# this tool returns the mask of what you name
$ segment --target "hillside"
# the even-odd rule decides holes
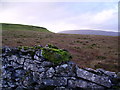
[[[112,36],[118,36],[118,32],[106,31],[96,30],[98,31],[94,30],[69,30],[67,31],[62,31],[58,33],[62,33],[73,34],[79,34],[92,35],[99,35]],[[119,35],[120,35],[120,34],[119,33]]]
[[[22,30],[22,31],[26,30],[24,31],[29,30],[35,31],[46,32],[50,32],[50,31],[43,27],[41,27],[29,25],[15,24],[4,23],[0,23],[2,26],[2,30]]]
[[[45,46],[46,44],[50,43],[59,47],[59,48],[68,50],[72,55],[73,59],[71,60],[73,61],[78,65],[81,67],[89,67],[94,69],[101,68],[102,68],[109,71],[118,71],[118,54],[119,56],[118,49],[118,37],[116,36],[108,36],[92,35],[88,35],[72,34],[68,34],[50,33],[49,31],[47,32],[41,32],[37,30],[28,30],[23,28],[25,27],[21,27],[25,30],[19,30],[21,29],[17,27],[13,30],[9,27],[7,30],[3,30],[2,35],[2,45],[5,46],[15,47],[18,46],[30,46],[41,45]],[[5,28],[4,25],[3,28]]]

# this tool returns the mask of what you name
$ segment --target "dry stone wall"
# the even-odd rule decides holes
[[[42,50],[38,49],[40,50],[35,51],[34,55],[30,56],[32,55],[28,53],[24,53],[27,51],[23,50],[18,50],[18,48],[14,48],[4,47],[3,49],[2,47],[2,52],[0,60],[1,60],[2,64],[1,82],[2,82],[0,86],[1,86],[2,90],[74,90],[79,89],[77,90],[84,89],[93,89],[98,90],[98,89],[102,90],[111,89],[115,89],[119,88],[120,84],[120,77],[114,72],[106,71],[102,69],[98,69],[96,70],[89,68],[83,68],[85,69],[80,68],[74,63],[71,61],[61,62],[63,63],[57,64],[57,65],[47,60],[41,55],[42,51]]]

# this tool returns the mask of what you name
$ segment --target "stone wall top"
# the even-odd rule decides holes
[[[84,69],[77,66],[74,62],[67,60],[61,60],[62,62],[58,64],[57,62],[57,64],[45,58],[43,54],[42,56],[42,50],[44,49],[39,48],[32,50],[34,49],[22,49],[5,47],[3,48],[2,49],[3,53],[1,55],[0,59],[2,63],[2,76],[1,80],[2,84],[0,86],[1,86],[3,90],[9,90],[7,89],[14,90],[25,90],[23,89],[32,90],[39,90],[43,89],[50,90],[64,90],[83,89],[115,89],[120,87],[120,77],[118,72],[118,76],[115,72],[106,71],[102,69],[98,69],[96,70],[89,68],[84,68]],[[59,56],[57,58],[61,57],[57,54],[55,54]]]

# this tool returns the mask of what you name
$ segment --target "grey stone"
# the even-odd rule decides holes
[[[46,70],[45,69],[45,68],[42,67],[38,69],[39,74],[40,73]]]
[[[20,65],[19,64],[15,62],[11,62],[11,65],[15,68],[16,68]]]
[[[24,60],[25,62],[24,58],[19,58],[17,61],[17,63],[22,64],[24,64]]]
[[[59,67],[61,67],[65,69],[68,67],[68,64],[64,64]]]
[[[36,60],[40,60],[40,58],[36,55],[34,55],[34,59]]]
[[[84,69],[90,72],[96,73],[100,73],[95,70],[91,68],[86,68]]]
[[[90,81],[93,82],[98,83],[96,84],[102,85],[109,88],[110,87],[112,86],[111,83],[110,79],[107,77],[97,75],[87,71],[79,68],[77,66],[77,72],[76,70],[77,74],[77,77],[85,79]]]
[[[106,74],[108,76],[113,77],[117,77],[116,73],[115,72],[105,71],[104,74]]]
[[[52,67],[50,68],[46,71],[46,77],[50,78],[53,77],[53,76],[55,72],[55,71]]]
[[[35,64],[39,64],[39,66],[42,62],[39,61],[41,60],[34,60],[33,63]]]
[[[74,66],[68,65],[69,64],[65,64],[58,66],[55,68],[56,72],[56,76],[75,76],[75,74],[74,70],[75,70]]]
[[[45,72],[43,72],[39,74],[39,76],[41,79],[45,78]]]
[[[53,90],[73,90],[62,86],[61,87],[57,87]]]
[[[27,63],[34,64],[34,60],[32,59],[25,58],[25,62]]]
[[[22,55],[21,58],[30,59],[31,59],[33,58],[29,55]]]
[[[37,72],[33,72],[33,80],[40,84],[41,84],[41,79],[42,81],[40,74]]]
[[[53,66],[53,63],[46,61],[45,61],[41,63],[41,66],[44,67],[49,67]]]
[[[52,79],[44,79],[43,81],[44,85],[50,86],[48,85],[53,86],[63,86],[67,85],[67,79],[64,77],[55,77]]]
[[[72,88],[78,88],[91,89],[96,89],[94,88],[99,89],[103,90],[105,88],[102,86],[100,86],[96,84],[82,80],[69,80],[68,82],[68,86]]]
[[[30,86],[37,81],[34,81],[32,73],[29,73],[25,78],[24,76],[24,80],[23,83],[25,87],[26,85],[26,87]]]
[[[38,50],[38,52],[37,50],[35,54],[39,57],[43,56],[42,55],[42,50]]]
[[[27,70],[28,70],[29,63],[28,62],[24,62],[24,69]]]
[[[97,71],[97,72],[101,74],[104,74],[105,70],[101,68],[95,70]]]
[[[24,76],[25,72],[24,70],[15,70],[14,76],[18,78],[22,78]]]
[[[20,85],[14,90],[23,90],[28,89],[22,85],[21,87]]]
[[[55,86],[55,84],[54,80],[50,79],[43,79],[43,81],[42,81],[44,85],[46,85],[49,86],[47,85]]]
[[[116,77],[117,76],[115,72],[105,71],[104,69],[98,68],[100,69],[96,69],[96,72],[100,73],[105,76],[114,77]]]
[[[38,69],[36,65],[34,64],[29,64],[28,69],[32,70],[33,71],[38,71]]]

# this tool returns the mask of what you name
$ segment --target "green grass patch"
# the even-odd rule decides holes
[[[2,30],[20,30],[24,31],[29,30],[35,31],[46,32],[50,32],[50,31],[43,27],[41,27],[29,25],[15,24],[4,23],[0,23],[2,26]]]

